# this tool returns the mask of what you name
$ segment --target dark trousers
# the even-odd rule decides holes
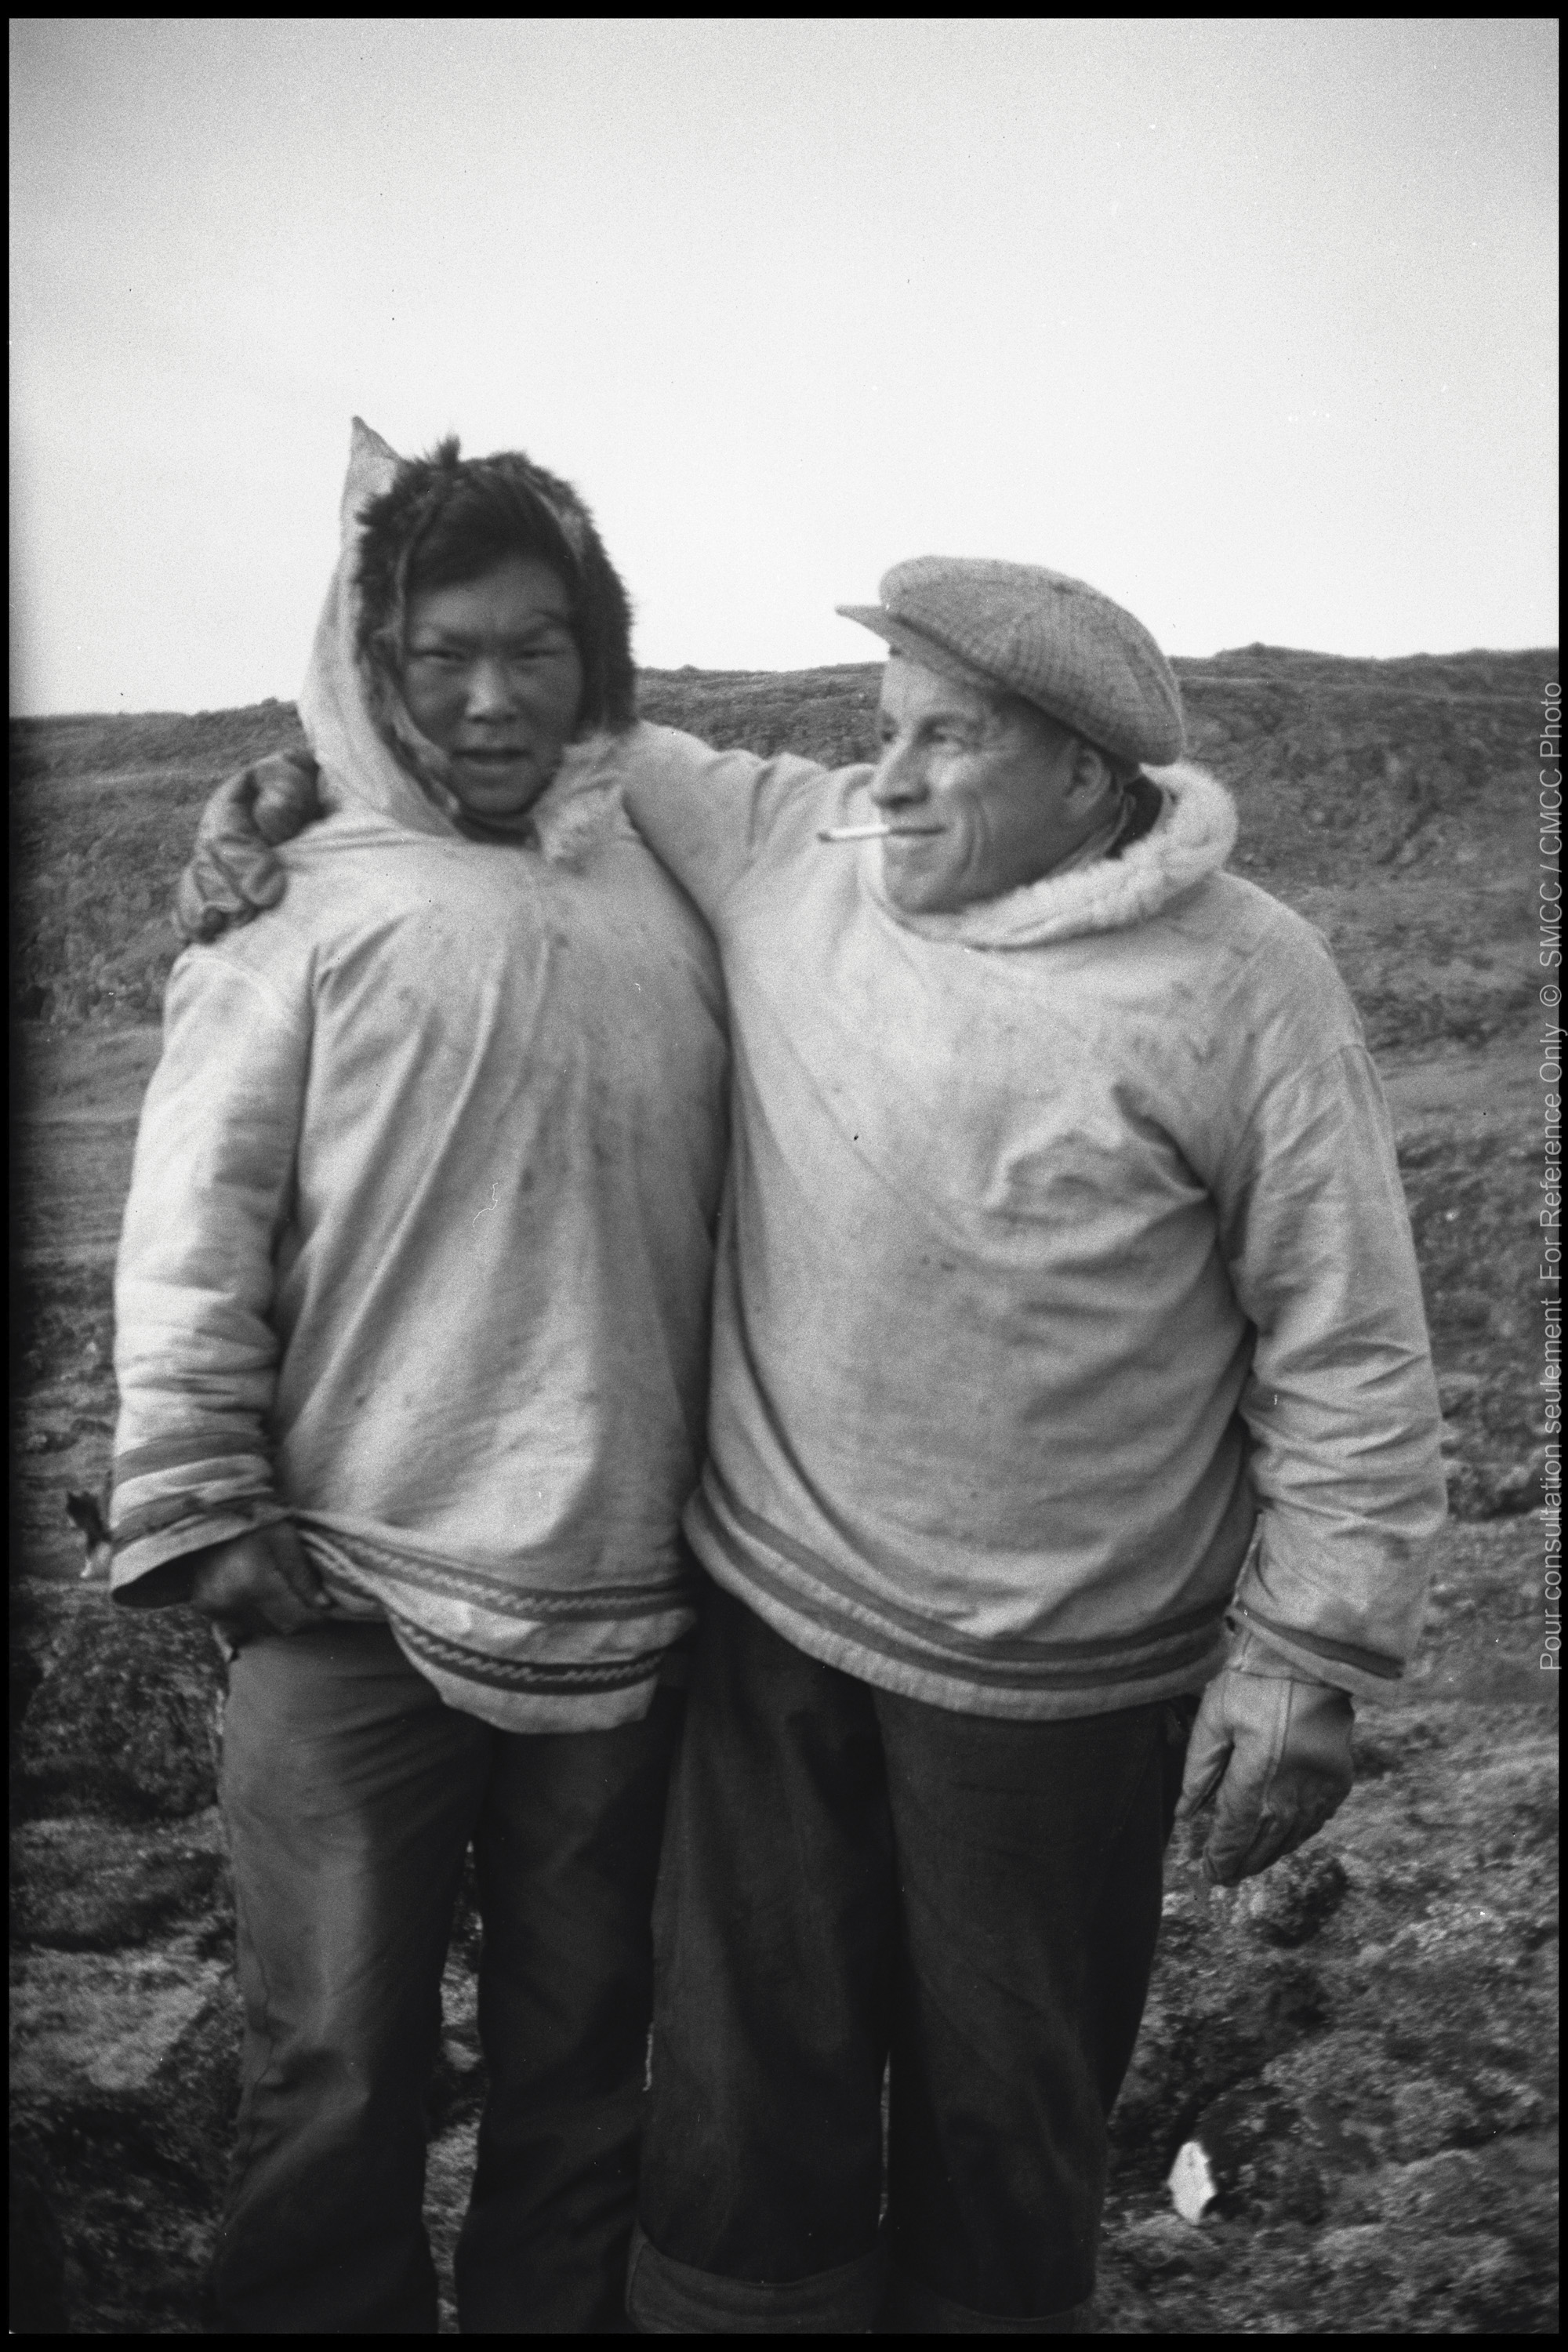
[[[889,1695],[806,1658],[725,1591],[709,1589],[656,1901],[656,2026],[630,2309],[643,2332],[1041,2332],[1073,2327],[1092,2288],[1107,2158],[1106,2116],[1129,2062],[1142,2013],[1160,1920],[1162,1866],[1192,1706],[1166,1704],[1065,1721],[1018,1723],[959,1714]],[[880,2091],[891,2053],[885,2227]]]
[[[459,2320],[464,2332],[622,2331],[651,1987],[650,1912],[660,1827],[680,1701],[661,1690],[646,1721],[597,1734],[508,1736],[444,1705],[381,1625],[342,1624],[249,1643],[231,1664],[221,1792],[234,1862],[245,2042],[235,2184],[219,2238],[214,2284],[219,2326],[230,2333],[430,2333],[437,2327],[437,2283],[422,2219],[426,2095],[440,2023],[440,1986],[464,1853],[473,1844],[483,1926],[478,2019],[489,2079],[472,2197],[456,2259]]]

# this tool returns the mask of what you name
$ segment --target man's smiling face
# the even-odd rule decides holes
[[[552,781],[576,725],[584,688],[583,667],[574,635],[569,591],[549,564],[521,554],[509,558],[477,579],[416,592],[409,600],[402,685],[407,710],[425,735],[449,757],[451,786],[468,816],[503,829],[521,819]]]
[[[1039,879],[1109,821],[1119,793],[1106,758],[1034,706],[944,677],[896,653],[884,667],[879,716],[881,751],[869,793],[889,822],[942,828],[889,839],[882,845],[884,887],[894,904],[908,912],[952,912]]]

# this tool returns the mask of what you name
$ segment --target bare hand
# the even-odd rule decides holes
[[[1231,1664],[1205,1689],[1189,1743],[1177,1821],[1190,1821],[1212,1803],[1214,1819],[1201,1856],[1209,1882],[1227,1885],[1262,1871],[1315,1834],[1340,1807],[1354,1781],[1351,1751],[1353,1709],[1349,1696],[1337,1688],[1279,1673],[1260,1674],[1249,1664],[1245,1671]]]
[[[289,1523],[280,1522],[215,1546],[197,1555],[189,1594],[190,1604],[212,1619],[225,1633],[237,1639],[268,1632],[289,1634],[331,1612],[333,1605]]]
[[[193,853],[177,886],[174,918],[176,930],[186,942],[209,940],[279,901],[287,878],[271,848],[294,835],[321,815],[317,767],[308,751],[274,752],[216,787],[204,809]]]

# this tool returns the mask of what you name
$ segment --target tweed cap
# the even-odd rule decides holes
[[[1106,751],[1134,763],[1165,764],[1181,757],[1185,740],[1178,683],[1158,645],[1134,615],[1079,580],[1039,567],[991,560],[927,556],[895,564],[879,582],[880,604],[836,608],[885,639],[897,652],[942,674],[969,676],[1025,698]]]

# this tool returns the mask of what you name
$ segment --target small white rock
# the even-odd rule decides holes
[[[1198,2223],[1218,2191],[1207,2152],[1196,2139],[1186,2141],[1178,2151],[1167,2181],[1176,2212],[1188,2223]]]

